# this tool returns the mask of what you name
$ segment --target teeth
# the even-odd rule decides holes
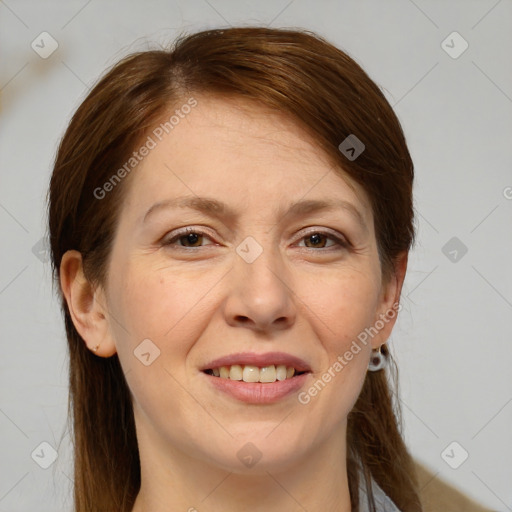
[[[243,378],[244,382],[259,382],[260,374],[259,368],[255,366],[254,366],[246,365],[248,366],[244,366],[243,373]]]
[[[241,366],[239,365],[232,365],[229,372],[229,378],[232,380],[242,380],[243,375],[243,371]]]
[[[286,379],[287,377],[287,370],[286,366],[282,365],[278,365],[276,369],[276,376],[277,380],[282,381]]]
[[[262,382],[271,382],[269,383],[275,382],[277,373],[276,371],[276,367],[274,365],[270,365],[272,366],[262,367],[259,371],[259,381]]]
[[[226,379],[236,380],[251,383],[255,383],[259,382],[264,383],[274,383],[276,380],[281,381],[291,378],[295,375],[295,369],[292,367],[288,367],[285,365],[272,365],[259,368],[259,367],[251,365],[232,365],[230,366],[224,366],[217,368],[213,368],[211,371],[214,376]]]

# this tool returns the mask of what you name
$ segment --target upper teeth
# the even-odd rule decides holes
[[[288,367],[285,365],[272,365],[259,368],[259,367],[251,365],[234,365],[221,367],[212,369],[213,375],[222,378],[228,378],[232,380],[242,380],[245,382],[253,383],[258,382],[267,383],[271,383],[277,380],[281,381],[294,376],[296,370],[292,367]]]

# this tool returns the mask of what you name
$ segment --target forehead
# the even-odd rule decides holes
[[[125,206],[139,208],[144,205],[185,195],[216,197],[223,202],[246,207],[253,203],[261,205],[266,202],[307,199],[334,198],[341,195],[347,200],[358,203],[362,210],[369,210],[369,203],[363,190],[340,169],[336,169],[318,143],[293,119],[256,102],[232,98],[197,95],[197,106],[184,116],[160,140],[150,133],[156,144],[133,171]],[[174,113],[172,109],[162,119],[162,125]]]

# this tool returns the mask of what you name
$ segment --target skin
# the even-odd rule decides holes
[[[314,398],[302,405],[295,394],[270,405],[245,404],[214,389],[198,369],[215,358],[240,351],[284,351],[307,360],[313,371],[303,389],[307,390],[347,350],[362,331],[398,302],[407,264],[407,254],[400,255],[392,277],[384,282],[378,255],[371,207],[364,191],[330,163],[314,141],[291,120],[246,101],[197,95],[198,104],[144,159],[129,177],[109,264],[108,280],[103,286],[94,286],[83,277],[80,254],[69,250],[61,262],[61,285],[76,328],[89,348],[99,345],[96,356],[109,357],[117,352],[132,393],[141,462],[142,484],[132,512],[189,511],[351,511],[346,470],[346,420],[362,388],[372,350],[387,342],[396,314]],[[188,209],[159,209],[142,222],[145,212],[155,203],[180,196],[208,196],[224,202],[236,211],[236,218],[218,218]],[[347,209],[309,213],[296,217],[279,214],[278,210],[303,199],[330,199],[348,201],[360,211],[366,230]],[[147,367],[132,354],[143,339],[151,339],[161,354]],[[249,264],[235,250],[250,235],[264,251]],[[261,453],[261,459],[249,469],[239,459],[236,453],[250,441]],[[166,246],[179,227],[192,226],[207,233],[196,242],[181,238]],[[346,247],[336,245],[330,234],[349,241]],[[310,238],[317,231],[330,231],[326,237]]]

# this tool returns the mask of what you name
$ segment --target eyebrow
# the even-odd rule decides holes
[[[194,196],[184,196],[171,199],[160,201],[152,205],[145,214],[142,222],[146,222],[148,218],[156,212],[166,209],[175,208],[187,208],[195,210],[216,218],[234,220],[237,216],[237,212],[224,203],[213,198]],[[350,213],[365,231],[368,232],[368,227],[362,214],[355,205],[347,201],[339,199],[335,200],[302,200],[291,205],[286,209],[279,210],[277,216],[281,218],[285,216],[297,217],[307,214],[323,211],[332,211],[340,209],[344,210]]]

